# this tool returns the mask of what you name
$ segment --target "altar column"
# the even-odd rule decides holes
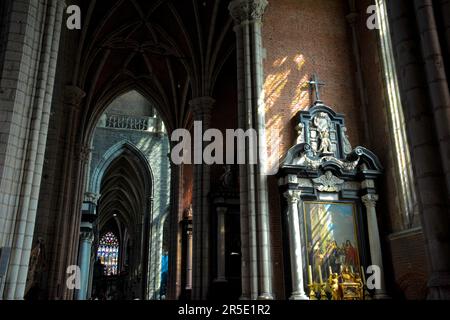
[[[289,242],[292,281],[292,292],[290,300],[309,300],[305,293],[304,289],[303,270],[302,251],[298,205],[300,198],[300,191],[295,191],[291,190],[284,193],[284,195],[288,202],[288,212],[289,238],[290,244]]]
[[[264,167],[267,161],[266,156],[266,144],[263,79],[263,52],[261,31],[262,27],[262,18],[268,4],[267,0],[232,0],[229,6],[230,13],[235,22],[237,62],[238,94],[238,127],[244,130],[257,130],[257,142],[255,147],[258,151],[257,164],[245,163],[240,166],[240,180],[242,252],[242,299],[258,299],[262,300],[273,299],[272,286],[272,267],[268,202],[267,191],[267,177],[264,171]],[[239,152],[245,152],[248,160],[252,150],[239,150]]]
[[[374,194],[368,194],[364,196],[363,195],[362,200],[366,208],[367,214],[368,233],[370,249],[371,261],[372,265],[378,266],[381,271],[380,282],[380,288],[375,290],[375,298],[378,299],[388,298],[385,288],[384,273],[382,258],[381,246],[377,219],[376,208],[376,203],[379,199],[378,195]]]
[[[210,236],[209,232],[210,222],[210,217],[208,196],[210,191],[210,166],[205,164],[202,160],[202,164],[194,164],[193,209],[193,281],[192,296],[193,300],[206,300],[208,296],[208,291],[210,283],[210,265],[209,252]],[[203,132],[195,132],[194,135],[199,135],[203,136],[204,131],[209,130],[211,123],[211,115],[215,100],[210,97],[199,97],[190,101],[189,104],[192,110],[194,121],[201,122],[202,126]],[[194,158],[197,153],[203,160],[203,145],[199,144],[194,147]]]
[[[217,275],[216,282],[226,282],[225,269],[225,216],[227,212],[227,207],[218,207],[217,210],[218,217],[217,228]]]

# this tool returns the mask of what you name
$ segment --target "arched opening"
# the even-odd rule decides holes
[[[163,276],[165,258],[163,246],[164,222],[169,210],[170,170],[168,155],[169,144],[164,124],[152,104],[136,91],[131,91],[116,98],[106,109],[100,118],[94,132],[91,145],[92,151],[87,182],[87,193],[97,200],[95,204],[96,212],[93,227],[94,239],[91,254],[91,279],[86,298],[116,300],[149,299],[160,299],[164,284],[161,280]]]

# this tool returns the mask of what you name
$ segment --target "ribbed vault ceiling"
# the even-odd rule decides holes
[[[99,199],[98,214],[98,226],[101,231],[105,225],[116,214],[119,221],[128,228],[129,232],[133,233],[134,229],[140,225],[143,216],[145,212],[146,201],[148,197],[149,181],[146,181],[146,175],[137,158],[131,153],[126,152],[114,160],[106,171],[102,180],[101,189],[101,198]]]
[[[86,102],[85,124],[102,112],[97,108],[106,104],[116,95],[126,90],[135,88],[154,100],[159,107],[159,111],[169,130],[181,127],[187,127],[191,120],[187,102],[193,97],[208,96],[213,93],[215,83],[227,59],[234,56],[235,39],[232,30],[232,21],[227,8],[230,0],[81,0],[84,15],[84,25],[80,36],[75,69],[72,81],[87,93]]]

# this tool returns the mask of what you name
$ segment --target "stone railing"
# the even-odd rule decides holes
[[[101,118],[99,123],[99,127],[115,129],[120,129],[142,131],[156,133],[161,133],[165,131],[164,126],[162,122],[159,118],[153,117],[145,117],[133,116],[110,114],[104,114]]]

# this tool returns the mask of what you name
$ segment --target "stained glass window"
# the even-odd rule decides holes
[[[98,251],[97,252],[97,256],[100,260],[104,268],[104,274],[107,276],[113,276],[118,274],[118,265],[119,247],[119,243],[117,237],[111,232],[107,232],[109,233],[104,234],[99,243]]]

